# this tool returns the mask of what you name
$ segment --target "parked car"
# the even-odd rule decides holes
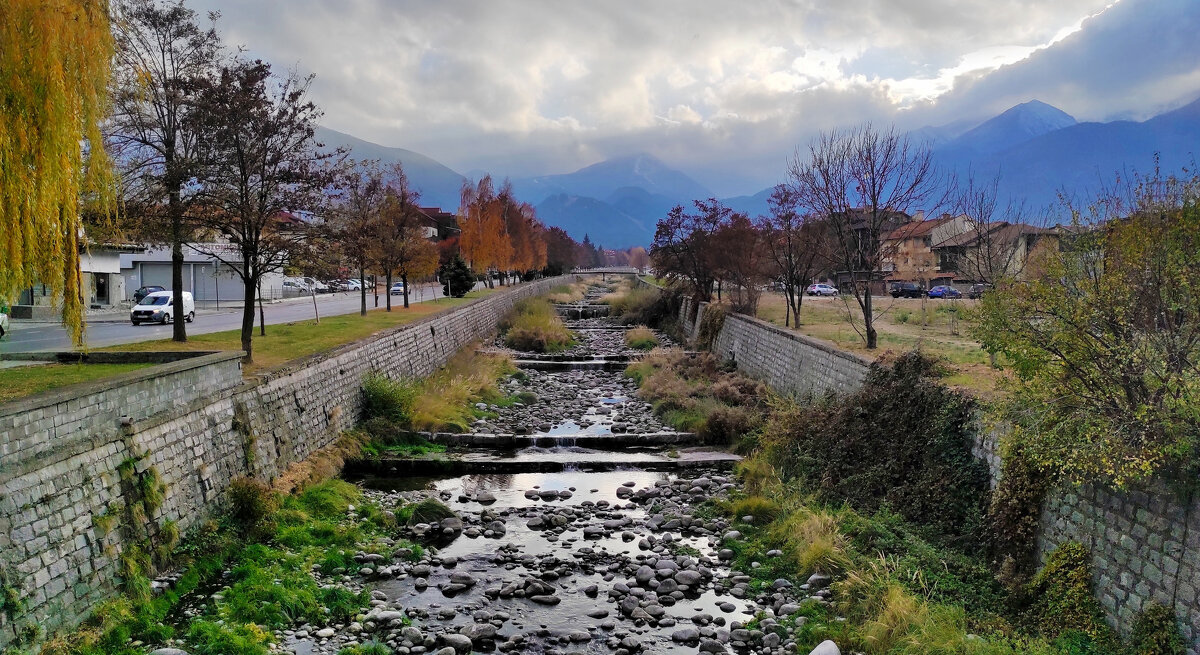
[[[990,286],[987,284],[974,284],[968,289],[967,296],[970,299],[979,299]]]
[[[157,322],[161,324],[167,324],[173,321],[173,300],[171,291],[157,291],[149,294],[140,301],[131,311],[130,317],[132,324],[136,326],[143,322]],[[193,321],[195,316],[195,304],[191,292],[182,292],[185,319],[188,323]]]
[[[299,278],[311,292],[320,293],[327,293],[332,291],[330,286],[312,277],[304,277]]]
[[[141,302],[141,300],[151,293],[165,291],[165,287],[153,285],[139,287],[134,293],[133,299],[135,305]]]
[[[925,289],[920,283],[914,282],[893,282],[890,287],[890,295],[894,298],[906,297],[907,298],[919,298],[925,294]]]
[[[809,286],[806,291],[807,295],[812,296],[839,296],[839,291],[837,288],[827,284],[821,283],[817,283]]]
[[[389,294],[394,295],[403,295],[405,291],[405,286],[403,282],[396,282],[391,286]]]
[[[344,281],[345,282],[344,286],[346,290],[357,291],[361,289],[362,287],[361,281],[358,279],[349,279]]]
[[[0,301],[0,340],[10,331],[10,320],[9,316],[10,308],[5,304]]]
[[[929,290],[928,295],[931,298],[958,298],[962,297],[962,293],[957,289],[953,287],[944,285],[940,285],[934,287]]]
[[[300,278],[287,278],[282,283],[282,287],[285,292],[289,291],[295,294],[310,294],[310,289]]]

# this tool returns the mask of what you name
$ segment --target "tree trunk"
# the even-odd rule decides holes
[[[365,316],[367,312],[367,305],[365,281],[365,275],[364,271],[361,267],[359,270],[360,292],[361,300],[360,315]]]
[[[385,275],[386,295],[386,311],[391,312],[392,308],[391,298],[392,274],[389,270]]]
[[[877,334],[873,324],[872,303],[872,297],[870,291],[869,282],[865,287],[863,294],[863,302],[864,324],[868,349],[872,350],[877,348]]]
[[[172,190],[169,196],[169,209],[171,224],[172,253],[171,257],[172,269],[173,325],[172,340],[178,342],[186,342],[187,338],[185,322],[186,315],[183,300],[183,275],[182,271],[183,263],[182,243],[183,237],[183,209],[178,190]]]
[[[406,310],[410,307],[409,296],[409,291],[408,280],[407,275],[401,274],[401,280],[404,285],[403,301],[403,305]]]
[[[248,363],[252,362],[252,340],[255,315],[256,283],[244,279],[244,298],[242,322],[240,335],[242,349],[245,353],[243,362]]]

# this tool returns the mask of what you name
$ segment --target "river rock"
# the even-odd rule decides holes
[[[836,643],[831,640],[826,640],[817,645],[808,655],[842,655]]]
[[[448,633],[441,636],[443,643],[447,646],[453,648],[456,653],[471,653],[473,649],[473,643],[471,639],[465,635],[454,633]]]

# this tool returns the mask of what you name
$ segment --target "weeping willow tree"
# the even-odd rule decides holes
[[[79,258],[81,207],[85,199],[107,210],[113,202],[111,169],[103,148],[100,124],[104,117],[110,61],[113,47],[106,0],[3,0],[0,4],[0,300],[11,300],[20,289],[45,284],[61,302],[63,323],[76,343],[82,343],[83,332]]]

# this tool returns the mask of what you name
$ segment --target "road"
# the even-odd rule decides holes
[[[96,348],[149,340],[168,339],[172,336],[172,325],[145,324],[133,327],[126,312],[92,317],[87,322],[86,335],[88,347]],[[13,320],[11,324],[11,332],[0,341],[0,354],[46,350],[74,350],[65,330],[59,324],[51,323]],[[230,309],[198,310],[195,321],[187,325],[188,334],[201,334],[240,329],[242,317],[241,307]],[[313,319],[314,310],[311,298],[305,297],[263,305],[267,325]],[[359,312],[360,298],[358,291],[317,295],[317,307],[321,317]],[[440,286],[413,287],[410,293],[410,303],[430,300],[443,296]],[[400,306],[403,302],[402,296],[393,296],[393,306]],[[367,300],[369,310],[374,308],[374,297],[369,294]],[[386,301],[382,290],[379,299],[382,308]]]

